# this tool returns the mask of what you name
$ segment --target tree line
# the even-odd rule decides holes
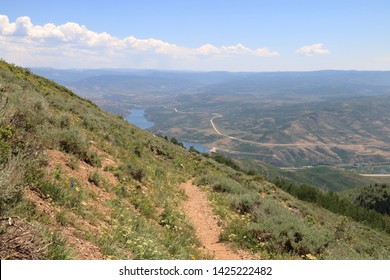
[[[390,233],[390,216],[379,213],[374,210],[375,206],[379,209],[388,209],[389,202],[385,203],[382,199],[374,200],[378,203],[370,203],[373,201],[374,193],[376,198],[384,197],[388,198],[387,192],[373,191],[370,189],[366,192],[361,193],[356,200],[357,204],[341,197],[336,193],[332,191],[327,192],[305,184],[297,184],[281,177],[279,177],[274,180],[275,185],[288,193],[301,200],[313,203],[319,206],[338,214],[348,216],[356,221],[374,228]],[[374,207],[365,207],[368,204]],[[365,195],[367,192],[371,195]]]

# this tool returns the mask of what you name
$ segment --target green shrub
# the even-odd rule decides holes
[[[60,144],[59,143],[62,136],[62,129],[59,128],[52,124],[48,123],[45,123],[37,127],[37,134],[36,132],[37,137],[42,143],[46,148],[52,149],[56,149],[60,148]]]
[[[233,195],[229,197],[231,207],[237,211],[241,214],[249,213],[253,213],[257,208],[260,204],[260,196],[256,193],[246,193],[248,194]]]
[[[214,180],[214,176],[210,174],[205,174],[202,176],[196,177],[194,180],[194,184],[204,186],[208,185]]]
[[[138,182],[142,182],[142,179],[145,177],[146,173],[144,170],[145,169],[140,168],[132,171],[131,170],[131,175],[133,178],[134,179],[138,181]]]
[[[72,259],[72,256],[70,248],[66,246],[66,242],[65,238],[60,235],[59,233],[55,232],[51,233],[47,233],[51,235],[50,241],[48,244],[47,251],[45,255],[45,259],[52,260],[67,260]]]
[[[0,211],[2,212],[10,208],[21,199],[22,193],[21,194],[22,188],[23,178],[25,173],[24,168],[24,163],[23,158],[20,156],[11,158],[7,163],[0,165]]]
[[[184,147],[183,143],[178,141],[175,137],[172,137],[170,141],[172,142],[170,143],[172,143],[179,146]]]
[[[71,116],[70,118],[69,114],[64,113],[60,115],[58,119],[58,126],[61,128],[69,128],[71,125]]]
[[[76,170],[79,168],[79,161],[74,155],[70,155],[69,160],[67,164],[71,169]]]
[[[62,151],[76,155],[81,159],[85,159],[87,152],[87,143],[83,134],[78,130],[74,128],[71,128],[67,129],[63,129],[60,135],[59,145]]]
[[[0,164],[1,164],[5,163],[10,155],[11,148],[9,143],[6,142],[2,140],[0,140]]]
[[[10,156],[11,148],[9,141],[11,139],[15,132],[15,128],[13,126],[9,125],[5,125],[0,127],[0,164],[5,163],[9,156]]]
[[[196,150],[194,146],[190,146],[189,151],[191,153],[197,154],[201,154],[202,153],[197,150],[197,148]]]
[[[97,186],[100,186],[102,183],[102,178],[100,174],[101,173],[95,172],[93,172],[93,173],[89,175],[88,180],[91,183]]]
[[[177,213],[171,209],[167,207],[166,207],[161,215],[160,224],[161,225],[167,228],[172,229],[177,229]]]
[[[141,150],[142,152],[142,147],[141,149],[138,145],[136,148],[135,146],[134,153],[135,155],[140,158],[142,155]]]
[[[119,197],[126,198],[128,198],[130,193],[129,188],[123,185],[118,185],[114,186],[114,190],[115,194]]]
[[[0,127],[0,139],[3,140],[9,140],[13,136],[15,132],[15,128],[13,126],[9,125],[5,125]]]
[[[62,225],[63,226],[65,226],[69,223],[69,219],[67,213],[66,215],[66,211],[60,211],[56,213],[56,221]]]
[[[258,238],[268,232],[269,240],[267,244],[269,251],[275,250],[282,253],[289,253],[299,255],[299,256],[309,254],[321,254],[328,245],[332,238],[331,234],[316,225],[309,222],[299,215],[292,213],[287,209],[273,201],[268,199],[263,199],[264,203],[260,204],[254,219],[254,220],[258,222],[250,227],[249,234],[252,238]]]
[[[242,171],[242,170],[235,161],[229,158],[225,157],[220,154],[216,153],[213,153],[212,156],[212,158],[216,161],[229,167],[237,171]]]
[[[114,172],[115,171],[115,167],[111,165],[107,165],[104,167],[104,171],[109,172]]]
[[[223,177],[217,177],[215,181],[211,183],[211,186],[214,191],[220,192],[224,192],[236,194],[244,193],[247,191],[241,184],[234,180],[229,178]]]
[[[252,180],[245,182],[245,187],[246,187],[250,190],[257,192],[261,192],[265,190],[263,181],[259,182],[260,181],[255,181],[257,178],[257,176],[256,176],[253,178],[250,179]]]
[[[51,175],[54,179],[59,180],[62,178],[62,167],[59,163],[55,165],[53,169],[52,169],[50,173]]]
[[[82,122],[83,126],[87,128],[88,130],[95,131],[101,129],[100,124],[102,121],[91,114],[87,113],[82,115],[83,120]]]
[[[206,175],[199,177],[195,179],[194,183],[198,185],[209,185],[215,191],[219,192],[223,192],[237,194],[242,194],[247,192],[248,190],[238,182],[235,180],[227,177],[211,174],[206,174]]]
[[[320,258],[324,255],[330,243],[334,241],[334,235],[331,231],[327,230],[308,220],[304,217],[296,213],[291,212],[272,198],[265,198],[252,209],[252,220],[250,221],[241,218],[237,218],[231,221],[221,236],[222,240],[233,241],[254,251],[262,250],[266,250],[270,258],[279,258],[283,256],[290,255],[301,257],[305,257],[310,254]]]
[[[156,209],[150,197],[139,189],[134,190],[136,191],[131,192],[130,196],[130,200],[131,202],[141,213],[147,217],[152,217],[156,215]]]
[[[84,161],[88,164],[94,167],[101,167],[101,157],[96,153],[98,152],[94,151],[89,150],[86,154],[84,158]]]
[[[133,179],[139,181],[137,182],[142,182],[143,179],[146,175],[146,171],[142,168],[135,164],[131,163],[125,163],[121,165],[115,170],[114,174],[118,179],[121,182],[127,181]]]

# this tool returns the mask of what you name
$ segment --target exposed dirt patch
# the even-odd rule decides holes
[[[99,248],[94,244],[88,241],[77,236],[77,232],[78,230],[73,227],[69,226],[61,226],[56,220],[56,210],[52,204],[47,200],[42,198],[39,194],[32,190],[26,189],[24,192],[25,197],[36,205],[38,212],[48,215],[52,220],[53,224],[50,228],[50,230],[60,232],[62,236],[64,236],[68,243],[74,250],[76,255],[76,259],[105,259],[104,255],[101,253]],[[74,213],[69,213],[72,219],[72,222],[80,225],[87,231],[93,234],[98,234],[99,230],[98,228]],[[26,248],[30,247],[28,245]]]
[[[38,192],[32,190],[28,188],[25,188],[23,192],[26,199],[34,203],[35,206],[40,213],[47,215],[53,219],[55,218],[55,210],[53,206],[46,200],[44,199],[43,195]]]
[[[49,157],[49,163],[48,170],[49,174],[58,164],[61,168],[62,173],[69,177],[76,179],[83,187],[87,187],[93,191],[97,196],[97,201],[103,201],[108,200],[113,198],[113,195],[109,193],[105,190],[89,182],[88,177],[94,172],[98,171],[106,181],[113,185],[115,185],[119,183],[118,179],[110,172],[103,171],[103,168],[99,168],[93,167],[84,162],[79,161],[78,168],[74,169],[70,168],[68,164],[70,160],[68,155],[62,152],[55,150],[47,150],[46,152]],[[104,158],[102,161],[103,166],[106,166],[103,164],[108,162],[112,163],[113,161],[108,158]],[[103,209],[103,212],[110,211],[107,209]]]
[[[218,260],[240,260],[251,259],[251,255],[248,253],[243,251],[235,252],[226,244],[219,241],[219,237],[223,229],[218,224],[218,217],[213,214],[211,207],[207,198],[207,194],[199,189],[197,186],[193,185],[191,180],[180,185],[181,188],[189,198],[183,203],[183,210],[196,230],[196,235],[202,245],[205,252]]]
[[[0,259],[3,260],[11,259],[14,260],[19,259],[26,260],[41,259],[45,248],[46,247],[39,244],[38,235],[34,226],[23,219],[16,217],[9,217],[0,219],[0,226],[1,230],[0,239]]]
[[[75,250],[77,255],[76,257],[77,259],[90,260],[101,260],[106,259],[105,257],[100,251],[99,247],[87,240],[83,239],[80,238],[76,236],[75,229],[71,227],[66,227],[61,230],[62,235],[66,238],[68,244]]]
[[[73,248],[76,259],[106,259],[99,247],[85,238],[83,232],[88,232],[94,235],[99,234],[101,226],[106,222],[102,221],[97,226],[77,214],[70,211],[66,213],[70,222],[65,225],[61,224],[57,219],[59,213],[63,210],[52,203],[49,197],[47,197],[38,190],[26,188],[24,191],[24,197],[35,205],[37,212],[49,218],[51,222],[47,225],[50,231],[59,232],[66,240],[68,245]],[[111,210],[105,206],[105,201],[112,199],[114,195],[88,181],[89,175],[97,170],[111,184],[115,184],[118,182],[116,177],[112,173],[103,171],[104,166],[116,166],[115,161],[108,157],[102,158],[102,162],[103,167],[98,169],[89,165],[85,162],[79,161],[76,168],[72,169],[70,162],[70,156],[62,152],[54,150],[46,150],[49,160],[47,171],[50,175],[58,167],[62,176],[73,178],[83,187],[93,191],[96,195],[93,199],[89,199],[83,203],[89,207],[95,207],[99,212],[109,215]],[[13,259],[37,259],[43,257],[44,251],[39,246],[45,246],[36,242],[38,234],[34,233],[34,228],[24,220],[8,222],[10,221],[1,220],[1,225],[4,232],[0,235],[1,245],[1,255],[2,259],[10,258]]]
[[[91,141],[91,145],[90,148],[96,152],[101,156],[103,157],[102,163],[103,167],[110,165],[110,166],[117,167],[117,164],[113,157],[105,152],[105,151],[101,149],[95,145],[95,142]]]
[[[46,199],[42,198],[40,194],[30,189],[26,188],[24,191],[24,197],[35,204],[37,211],[44,215],[48,215],[54,222],[56,219],[56,213],[58,213],[59,209],[57,209]],[[99,228],[92,224],[75,213],[69,212],[68,214],[73,223],[77,223],[81,227],[85,229],[85,230],[94,234],[99,234]]]

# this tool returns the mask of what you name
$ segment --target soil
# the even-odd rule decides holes
[[[83,239],[77,236],[78,230],[70,226],[62,226],[58,223],[55,222],[55,209],[51,203],[47,200],[41,198],[35,191],[28,189],[27,188],[24,192],[25,197],[36,205],[38,211],[45,215],[51,216],[50,217],[54,224],[48,228],[53,231],[60,232],[65,238],[74,251],[76,259],[94,260],[105,259],[104,255],[100,251],[100,250],[96,245],[85,239]],[[80,224],[90,232],[94,234],[98,234],[98,229],[94,226],[77,215],[73,214],[72,217],[74,222],[76,222]]]
[[[184,191],[188,198],[182,205],[183,210],[186,215],[195,229],[197,238],[202,245],[203,249],[207,255],[211,255],[215,260],[239,260],[252,259],[252,257],[249,253],[242,251],[233,251],[228,244],[220,242],[219,239],[222,229],[218,224],[219,218],[213,214],[210,204],[207,198],[207,194],[199,189],[197,186],[193,185],[191,180],[179,186]]]
[[[0,260],[29,260],[38,259],[42,258],[44,249],[46,247],[42,245],[37,237],[37,230],[34,225],[21,218],[17,217],[8,217],[0,219],[0,227],[2,232],[0,235]]]
[[[104,259],[106,258],[97,246],[82,236],[81,232],[72,225],[75,224],[94,235],[98,235],[100,230],[104,223],[103,221],[97,226],[84,219],[80,216],[74,213],[68,213],[69,217],[72,221],[71,225],[62,226],[56,219],[57,210],[48,198],[41,194],[38,190],[27,188],[23,192],[25,198],[36,206],[37,211],[46,216],[52,221],[49,230],[61,233],[74,252],[76,259]],[[81,187],[91,189],[95,194],[97,198],[93,201],[90,199],[84,202],[88,205],[96,207],[99,212],[109,215],[110,211],[103,203],[112,198],[112,195],[102,188],[96,186],[88,181],[88,176],[97,169],[109,183],[114,185],[118,183],[117,179],[112,173],[104,171],[104,166],[116,166],[116,163],[106,154],[100,150],[96,151],[102,156],[102,168],[93,167],[79,160],[77,169],[73,170],[69,165],[70,159],[68,154],[55,150],[46,150],[49,161],[47,169],[48,174],[57,166],[61,166],[62,173],[66,176],[74,178],[81,184]],[[1,243],[5,246],[1,246],[2,252],[1,257],[15,259],[40,259],[43,255],[44,249],[39,248],[40,244],[33,240],[38,235],[34,233],[35,228],[31,228],[31,225],[21,219],[13,219],[12,224],[8,225],[8,220],[1,220],[1,226],[7,229],[6,234],[1,235]]]

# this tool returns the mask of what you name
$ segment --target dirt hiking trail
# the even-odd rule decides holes
[[[185,183],[181,184],[180,187],[188,197],[181,207],[195,229],[197,238],[201,243],[206,254],[211,256],[217,260],[239,260],[252,259],[252,257],[249,253],[241,251],[235,253],[227,244],[219,242],[219,236],[222,230],[222,229],[218,224],[218,217],[213,214],[211,207],[207,198],[207,193],[203,192],[197,186],[193,185],[192,180],[190,180]]]

